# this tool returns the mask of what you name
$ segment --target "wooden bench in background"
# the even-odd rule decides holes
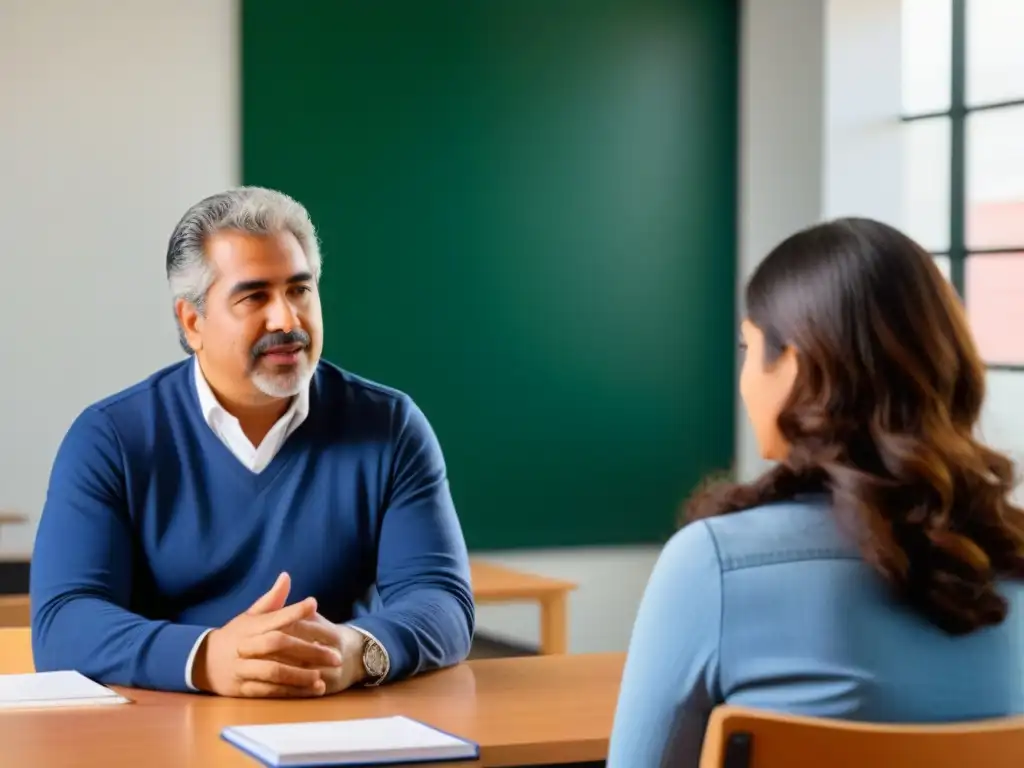
[[[0,510],[0,533],[2,533],[3,527],[6,525],[21,525],[27,523],[28,519],[25,515],[7,510]]]
[[[0,628],[21,627],[26,627],[30,625],[30,608],[28,595],[1,595],[0,600]]]
[[[540,609],[540,654],[547,655],[568,653],[568,595],[579,585],[568,581],[545,577],[474,559],[471,563],[471,574],[474,599],[479,605],[526,602],[538,602]]]
[[[27,517],[22,514],[4,510],[0,510],[0,526],[7,524],[23,524],[27,522]]]
[[[30,624],[29,602],[28,595],[22,594],[14,594],[10,595],[0,594],[0,627],[24,627]],[[7,525],[20,525],[27,523],[27,517],[22,514],[0,509],[0,532]]]

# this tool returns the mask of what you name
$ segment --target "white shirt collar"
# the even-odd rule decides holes
[[[212,425],[214,419],[226,416],[233,418],[223,407],[217,399],[203,373],[198,359],[194,358],[193,364],[195,384],[201,410],[205,421]],[[293,419],[297,422],[296,426],[308,417],[309,405],[309,386],[307,385],[294,397],[287,411],[283,414],[282,419]]]
[[[259,472],[266,467],[278,452],[285,441],[307,418],[309,410],[309,385],[305,386],[293,399],[287,410],[271,429],[258,447],[252,445],[244,434],[237,419],[220,404],[202,372],[199,362],[196,358],[193,362],[195,384],[200,407],[205,421],[212,430],[240,461],[252,471]]]

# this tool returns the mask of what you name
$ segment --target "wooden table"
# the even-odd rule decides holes
[[[148,768],[253,768],[257,763],[218,737],[227,725],[273,722],[344,719],[404,714],[481,744],[481,761],[458,764],[461,768],[565,764],[605,760],[624,658],[622,654],[587,654],[477,661],[374,689],[356,689],[318,700],[245,700],[121,689],[135,703],[117,707],[0,712],[0,761],[1,765],[93,768],[142,765]],[[32,670],[29,632],[23,629],[0,629],[0,674]]]
[[[579,586],[572,582],[540,576],[477,560],[471,560],[471,575],[474,599],[477,604],[492,604],[531,601],[540,605],[540,652],[545,655],[568,653],[568,594]]]

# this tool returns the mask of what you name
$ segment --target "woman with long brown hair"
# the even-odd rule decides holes
[[[985,393],[985,371],[956,295],[924,249],[892,227],[867,219],[841,219],[799,232],[778,245],[757,268],[747,285],[740,392],[762,452],[775,466],[751,483],[717,485],[695,495],[687,505],[688,524],[667,544],[651,577],[634,626],[610,748],[609,767],[696,766],[706,722],[712,708],[724,702],[800,714],[881,722],[959,721],[1024,713],[1024,512],[1011,501],[1015,471],[1010,459],[983,444],[976,433]]]

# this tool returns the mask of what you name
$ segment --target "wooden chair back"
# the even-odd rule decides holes
[[[959,724],[927,725],[881,725],[787,715],[722,705],[713,712],[707,729],[699,768],[899,768],[1021,768],[1024,764],[1024,716]]]

